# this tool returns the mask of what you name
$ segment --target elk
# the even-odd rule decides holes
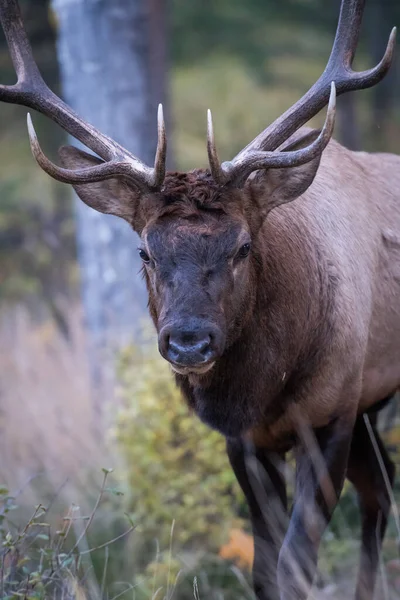
[[[124,218],[141,237],[140,254],[149,295],[149,310],[158,333],[160,354],[170,363],[184,398],[201,420],[225,435],[230,462],[249,504],[255,543],[254,587],[259,600],[307,599],[316,569],[319,543],[339,498],[346,475],[358,492],[362,520],[361,555],[356,593],[357,600],[372,599],[380,548],[391,504],[385,476],[392,484],[395,470],[376,429],[377,410],[400,385],[400,158],[394,155],[351,152],[332,139],[336,94],[371,87],[381,80],[389,69],[394,51],[395,29],[380,64],[369,70],[357,73],[352,69],[365,1],[343,0],[338,25],[327,68],[308,92],[228,163],[219,161],[210,112],[207,136],[209,167],[185,173],[165,172],[166,136],[161,107],[158,114],[158,147],[152,168],[84,121],[46,86],[33,59],[16,0],[1,0],[0,16],[19,81],[13,86],[0,86],[0,100],[21,104],[44,113],[98,156],[68,146],[60,148],[61,167],[49,161],[41,150],[29,114],[28,127],[32,151],[39,165],[53,178],[73,185],[80,199],[95,210]],[[288,507],[282,467],[288,450],[294,449],[296,460],[296,492],[287,528],[276,516]],[[301,127],[328,104],[327,115],[321,132]]]

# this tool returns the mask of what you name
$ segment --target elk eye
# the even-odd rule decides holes
[[[139,255],[142,261],[147,264],[148,263],[150,262],[150,258],[146,252],[142,249],[139,249]]]
[[[250,247],[250,243],[246,243],[240,248],[238,253],[238,257],[243,258],[247,257],[250,251],[251,245]]]

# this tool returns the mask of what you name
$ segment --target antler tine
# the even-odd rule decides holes
[[[166,140],[161,110],[161,126],[159,120],[159,131],[157,153],[154,168],[148,166],[119,144],[82,119],[65,103],[47,87],[42,78],[34,59],[23,23],[17,0],[0,0],[0,17],[18,78],[17,84],[10,86],[0,85],[0,100],[23,105],[36,110],[49,117],[71,135],[81,142],[107,162],[103,165],[77,171],[70,171],[57,166],[46,158],[40,148],[32,123],[27,120],[32,150],[40,166],[53,177],[68,183],[85,183],[122,175],[144,191],[149,188],[156,188],[160,186],[165,175]]]
[[[393,60],[396,42],[397,28],[393,27],[389,36],[388,43],[384,55],[378,65],[368,70],[360,72],[352,71],[347,73],[347,77],[351,79],[352,85],[348,88],[353,90],[369,88],[378,83],[382,80],[389,70]],[[348,91],[345,87],[346,85],[347,79],[343,79],[341,93]]]
[[[154,173],[152,185],[157,188],[161,186],[165,178],[166,164],[167,141],[163,111],[163,107],[161,102],[158,107],[157,119],[158,129],[158,137],[154,168]]]
[[[129,171],[129,164],[115,161],[109,161],[93,167],[74,170],[66,169],[58,166],[47,158],[40,147],[30,114],[28,112],[27,119],[28,132],[32,153],[40,167],[49,175],[53,178],[64,183],[75,184],[93,183],[114,177],[118,174],[127,178],[132,178],[132,175]]]
[[[330,85],[333,80],[336,85],[337,96],[348,91],[368,88],[379,82],[386,74],[391,64],[394,52],[396,32],[396,27],[392,30],[384,56],[378,65],[371,69],[361,72],[354,72],[351,67],[357,44],[365,0],[342,0],[340,16],[331,54],[323,74],[304,96],[262,132],[228,163],[224,163],[220,166],[226,177],[226,181],[243,181],[242,172],[243,164],[250,164],[250,157],[255,152],[275,150],[297,130],[320,111],[328,103]],[[240,175],[236,177],[236,167]],[[254,166],[254,170],[261,167]],[[256,160],[254,165],[259,164]]]
[[[216,148],[213,125],[211,110],[208,108],[207,115],[207,149],[210,168],[212,176],[215,182],[222,184],[227,180],[227,176],[222,169]]]

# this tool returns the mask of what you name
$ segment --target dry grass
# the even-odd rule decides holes
[[[34,324],[27,311],[20,306],[3,312],[0,316],[0,428],[1,478],[12,489],[33,475],[44,470],[48,479],[55,484],[61,480],[72,475],[76,478],[81,470],[98,466],[104,455],[96,433],[92,415],[84,334],[79,310],[75,307],[69,314],[71,341],[65,340],[52,322],[47,321],[40,325]]]

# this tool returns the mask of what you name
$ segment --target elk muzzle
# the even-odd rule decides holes
[[[213,365],[216,359],[222,354],[225,341],[225,336],[219,327],[212,323],[206,320],[197,318],[186,318],[163,326],[159,334],[159,349],[161,354],[172,366],[178,373],[185,374],[192,372],[203,373],[209,370]]]

